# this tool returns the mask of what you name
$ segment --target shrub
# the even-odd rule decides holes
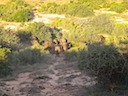
[[[33,36],[37,37],[39,40],[39,42],[41,42],[45,40],[51,40],[52,38],[52,34],[51,30],[52,32],[51,27],[50,29],[47,25],[46,27],[45,24],[40,22],[38,23],[33,23],[28,26],[27,31],[31,32]]]
[[[2,28],[0,28],[0,43],[4,48],[4,46],[7,47],[14,48],[15,50],[16,46],[17,44],[18,46],[19,39],[16,33],[15,33],[10,30],[6,30]]]
[[[71,3],[63,5],[58,5],[55,3],[49,3],[46,5],[47,4],[42,5],[42,7],[38,10],[46,13],[52,13],[65,14],[73,16],[84,17],[90,16],[95,14],[94,13],[91,7],[88,7],[87,4],[83,3],[85,4],[81,3]]]
[[[7,64],[0,64],[0,78],[4,77],[11,74],[12,70]]]
[[[83,5],[83,3],[87,5],[91,8],[95,9],[99,9],[101,4],[103,4],[107,1],[105,0],[94,0],[96,1],[90,0],[79,0],[79,3],[82,3]]]
[[[69,61],[75,61],[77,58],[78,48],[74,48],[76,47],[69,49],[67,53],[65,55],[65,59]]]
[[[31,40],[31,35],[33,34],[20,30],[22,31],[18,31],[17,34],[18,38],[19,36],[20,42],[21,43],[23,43],[30,44]]]
[[[15,13],[14,13],[12,17],[13,21],[18,22],[25,22],[30,21],[33,17],[33,16],[32,12],[28,9],[21,9],[23,10],[19,10]]]
[[[92,9],[90,8],[85,4],[78,4],[76,3],[72,4],[73,3],[67,5],[67,9],[65,13],[68,15],[81,17],[85,17],[94,15],[94,13]]]
[[[92,21],[91,20],[91,25],[92,25],[94,29],[95,27],[95,34],[100,33],[104,33],[111,34],[113,30],[114,26],[114,25],[110,19],[108,18],[110,17],[105,14],[103,14],[95,17],[94,17]]]
[[[102,44],[96,43],[92,44],[90,44],[87,51],[81,51],[79,54],[79,65],[80,63],[79,67],[84,70],[87,69],[88,69],[96,76],[97,76],[98,83],[101,84],[105,85],[109,84],[113,84],[113,83],[117,85],[120,84],[126,84],[127,82],[127,80],[128,70],[126,57],[121,55],[113,45],[109,45],[107,46]]]
[[[12,64],[21,64],[25,65],[30,64],[40,63],[41,61],[45,61],[46,57],[45,59],[46,56],[45,56],[41,53],[39,49],[32,49],[28,48],[26,49],[22,49],[18,52],[19,51],[14,51],[13,53],[9,55],[8,60],[9,58],[9,63]]]
[[[10,21],[23,22],[27,21],[31,19],[32,19],[33,14],[29,14],[31,13],[30,9],[31,11],[31,7],[23,1],[21,0],[13,0],[8,3],[2,6],[1,5],[0,14],[1,18],[6,21]]]
[[[27,7],[25,6],[30,6],[24,1],[26,0],[10,0],[10,2],[13,2],[17,4],[17,5],[21,5]]]
[[[118,12],[116,13],[121,13],[125,11],[126,9],[124,4],[122,3],[112,3],[110,7],[110,10],[113,11]]]
[[[0,63],[5,62],[7,62],[7,56],[9,52],[10,54],[10,49],[6,48],[0,48]]]
[[[11,70],[7,63],[8,63],[8,59],[7,59],[9,52],[10,54],[10,49],[6,48],[0,48],[0,78],[3,77],[4,77],[10,74],[11,72]]]

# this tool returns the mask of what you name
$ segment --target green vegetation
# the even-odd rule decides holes
[[[29,21],[33,18],[32,15],[32,14],[29,9],[24,9],[17,11],[12,17],[13,21],[18,22],[24,22]]]
[[[127,10],[128,8],[128,4],[127,0],[123,0],[125,1],[118,3],[120,2],[113,2],[109,3],[111,2],[107,3],[104,3],[103,6],[105,8],[111,8],[108,10],[113,11],[114,11],[118,13],[121,13]]]
[[[127,77],[128,71],[127,64],[128,50],[127,52],[128,46],[127,48],[128,37],[127,28],[128,30],[128,25],[126,24],[122,24],[116,23],[112,21],[109,15],[104,14],[97,16],[88,18],[86,19],[79,19],[79,20],[76,18],[56,19],[55,22],[52,23],[52,26],[61,27],[69,31],[65,32],[63,32],[63,37],[67,38],[73,44],[73,48],[71,48],[68,52],[65,57],[66,60],[74,61],[78,61],[79,66],[83,71],[89,70],[93,75],[97,76],[98,84],[105,86],[105,88],[109,88],[109,90],[114,90],[109,87],[113,84],[115,84],[117,87],[117,91],[120,85],[121,86],[125,86],[127,83],[128,78]],[[105,42],[102,42],[101,38],[97,37],[99,36],[103,36],[105,40]]]
[[[0,77],[3,77],[9,75],[11,71],[10,67],[8,67],[8,63],[7,65],[8,59],[7,58],[9,53],[11,52],[10,49],[6,48],[0,48]]]
[[[73,44],[78,46],[78,42],[92,42],[93,40],[95,41],[96,39],[95,40],[91,38],[96,38],[97,35],[100,34],[111,34],[113,32],[114,26],[114,25],[110,19],[109,16],[108,16],[104,14],[103,15],[95,16],[97,17],[87,19],[75,20],[75,17],[72,21],[72,19],[56,19],[55,22],[52,23],[52,26],[56,26],[56,27],[61,26],[65,29],[70,31],[69,32],[65,32],[63,33],[63,37],[67,38],[67,39],[73,43]],[[74,44],[75,43],[77,44]]]
[[[15,51],[10,54],[8,58],[9,59],[9,63],[12,64],[18,64],[16,65],[20,64],[24,65],[31,64],[39,63],[43,61],[45,61],[46,57],[43,52],[42,54],[41,51],[38,49],[34,49],[28,48],[26,49],[22,49],[19,51]]]
[[[39,42],[41,42],[46,40],[50,41],[55,38],[60,38],[60,32],[57,32],[60,30],[54,30],[54,29],[47,26],[43,23],[39,22],[40,23],[36,23],[36,22],[31,24],[25,29],[32,34],[34,36],[38,38]]]
[[[82,51],[79,53],[79,57],[78,61],[80,65],[80,68],[84,70],[85,70],[89,69],[92,73],[98,77],[97,80],[98,78],[98,83],[102,84],[103,85],[107,85],[107,87],[110,83],[110,85],[114,83],[116,85],[125,84],[127,83],[127,79],[128,79],[126,75],[128,74],[127,61],[126,56],[120,54],[117,50],[113,45],[105,45],[97,43],[93,43],[88,46],[88,50]]]
[[[3,20],[8,21],[23,22],[25,22],[31,20],[33,17],[33,15],[31,11],[31,7],[23,1],[21,0],[13,0],[4,5],[0,5],[0,16]]]
[[[74,16],[83,17],[90,16],[94,15],[93,9],[92,8],[87,6],[86,4],[78,3],[71,3],[63,5],[59,5],[55,3],[50,3],[46,4],[42,5],[42,6],[39,10],[40,12],[47,13],[53,13],[64,14]]]
[[[47,59],[52,59],[48,55],[44,48],[41,44],[44,41],[51,41],[56,38],[59,39],[62,37],[67,39],[68,41],[72,43],[73,47],[65,54],[65,60],[76,61],[79,65],[79,69],[86,71],[86,70],[90,71],[93,75],[97,77],[98,84],[105,86],[105,88],[111,89],[109,85],[114,84],[117,86],[123,86],[128,84],[128,65],[128,35],[128,24],[114,22],[113,18],[109,15],[103,14],[95,16],[94,11],[100,8],[108,8],[109,11],[114,11],[118,13],[118,17],[122,13],[128,10],[128,1],[126,0],[122,2],[115,2],[114,0],[110,0],[110,2],[106,0],[98,0],[94,1],[90,0],[73,0],[69,3],[61,5],[56,3],[52,3],[42,4],[38,11],[45,13],[50,13],[65,14],[67,17],[64,19],[60,19],[58,18],[52,22],[51,27],[41,22],[37,23],[28,23],[28,26],[21,30],[15,31],[8,29],[7,30],[0,26],[0,77],[7,76],[13,70],[9,68],[12,65],[21,65],[19,66],[30,64],[35,64],[45,62],[46,64]],[[29,21],[33,19],[32,7],[23,1],[21,0],[11,0],[10,2],[4,5],[0,5],[0,17],[4,20],[9,21],[20,22],[24,22]],[[40,43],[37,45],[32,44],[32,37],[36,37]],[[111,96],[110,94],[106,96]],[[64,29],[64,31],[62,30],[60,29]],[[127,18],[127,13],[126,16]],[[107,94],[103,95],[104,96]]]
[[[38,38],[40,43],[44,40],[49,40],[49,41],[55,38],[60,38],[60,34],[59,30],[55,30],[54,28],[51,28],[47,26],[43,23],[31,23],[26,29],[18,30],[17,32],[13,32],[15,31],[9,29],[5,29],[2,27],[0,27],[0,61],[0,68],[2,68],[2,70],[0,72],[0,77],[6,76],[10,74],[12,69],[11,70],[9,66],[21,65],[34,64],[40,63],[44,62],[47,63],[47,59],[51,57],[49,56],[48,56],[47,52],[45,52],[42,45],[32,45],[31,42],[31,37],[33,36]]]
[[[33,33],[31,34],[39,39],[39,42],[42,42],[44,40],[50,40],[51,42],[52,36],[52,35],[49,27],[45,26],[45,24],[43,23],[33,23],[29,25],[27,29],[28,32]]]
[[[10,51],[10,49],[6,48],[0,48],[0,54],[1,52],[0,57],[0,64],[4,62],[7,62],[7,59],[6,61],[7,57],[7,56]]]
[[[122,13],[125,9],[126,11],[124,4],[113,3],[110,7],[111,12],[112,11],[115,11],[119,13]]]
[[[0,45],[2,45],[4,47],[8,47],[14,49],[16,48],[20,40],[19,39],[16,33],[15,33],[10,30],[6,30],[2,28],[0,28]]]

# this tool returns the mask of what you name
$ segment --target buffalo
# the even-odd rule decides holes
[[[60,53],[63,52],[63,53],[68,52],[66,51],[72,47],[72,44],[69,42],[67,42],[67,39],[63,39],[59,40],[55,39],[51,41],[44,41],[42,45],[43,45],[45,50],[48,50],[54,53],[55,53],[58,57]]]

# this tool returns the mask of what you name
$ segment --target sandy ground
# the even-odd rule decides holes
[[[62,55],[61,57],[60,57],[53,57],[57,60],[52,64],[48,64],[47,67],[42,64],[35,66],[31,71],[27,71],[27,70],[22,72],[22,71],[18,73],[16,77],[13,79],[4,79],[0,81],[0,96],[85,96],[83,95],[87,87],[94,85],[96,82],[94,81],[94,77],[91,77],[86,74],[87,73],[82,73],[78,68],[76,63],[74,62],[67,62]],[[31,68],[33,67],[28,67]],[[31,66],[33,66],[32,64]]]

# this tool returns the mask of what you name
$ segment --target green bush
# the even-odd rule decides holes
[[[112,3],[110,7],[110,10],[113,11],[118,12],[116,13],[121,13],[125,11],[126,9],[124,3]]]
[[[95,34],[100,33],[111,34],[113,30],[114,26],[114,25],[110,19],[108,18],[110,17],[105,14],[104,14],[94,17],[92,21],[91,22],[91,26],[94,28],[95,32],[94,31]]]
[[[80,4],[81,2],[83,5],[83,3],[87,5],[91,8],[94,9],[99,9],[101,5],[105,3],[107,1],[105,0],[94,0],[96,1],[92,0],[78,0]]]
[[[14,48],[15,49],[19,42],[19,39],[16,33],[15,33],[10,30],[6,30],[2,28],[0,28],[0,43],[4,48],[4,46],[7,47]]]
[[[0,78],[4,77],[11,74],[12,70],[7,64],[0,64]]]
[[[47,26],[45,26],[45,24],[40,22],[38,23],[35,22],[35,23],[30,24],[27,29],[27,31],[31,32],[33,36],[37,37],[39,40],[39,42],[41,42],[45,40],[50,40],[48,41],[52,40],[52,35],[51,28]]]
[[[72,4],[68,4],[67,7],[67,9],[65,13],[68,15],[81,17],[85,17],[89,16],[94,15],[94,13],[92,9],[90,8],[85,4],[76,4],[78,3],[74,4],[70,3]]]
[[[10,49],[6,48],[0,48],[0,63],[5,62],[7,62],[7,56],[9,52],[10,54]]]
[[[6,4],[1,6],[0,13],[1,18],[6,21],[12,21],[21,22],[30,21],[28,20],[32,19],[33,15],[31,12],[31,7],[23,1],[21,0],[14,0],[10,1],[10,2]]]
[[[46,56],[45,56],[41,53],[39,49],[32,49],[29,48],[25,49],[21,49],[20,51],[16,51],[12,52],[13,53],[8,56],[9,62],[11,64],[21,64],[25,65],[30,64],[40,63],[41,61],[45,61],[46,57],[45,59]]]
[[[59,8],[60,10],[61,8],[61,6],[53,2],[54,3],[50,3],[44,4],[42,5],[41,8],[38,9],[38,11],[50,13],[56,13],[62,11],[57,9]]]
[[[20,10],[19,10],[15,13],[14,14],[12,17],[13,21],[18,22],[25,22],[30,21],[33,17],[33,16],[30,10],[28,9],[22,9]]]
[[[94,15],[93,9],[90,7],[88,7],[88,5],[84,3],[85,4],[81,3],[71,3],[63,5],[58,5],[55,3],[48,3],[47,5],[45,4],[40,7],[42,8],[39,8],[39,11],[46,13],[52,13],[65,14],[73,16],[84,17],[85,17],[89,16]]]
[[[19,37],[20,41],[19,42],[24,45],[25,43],[25,45],[29,45],[30,47],[31,43],[31,38],[32,34],[28,32],[26,32],[22,30],[21,30],[17,32],[17,36]]]
[[[126,57],[126,56],[121,55],[113,45],[105,45],[97,43],[92,44],[88,45],[88,50],[86,51],[82,51],[79,53],[79,57],[78,60],[80,65],[78,66],[83,70],[87,70],[87,69],[91,71],[95,76],[97,76],[98,83],[101,84],[105,85],[110,84],[110,85],[114,83],[114,84],[118,85],[119,84],[127,84],[128,67],[127,65],[128,63]]]
[[[10,49],[6,48],[0,48],[0,78],[3,77],[4,77],[10,74],[11,72],[11,70],[7,63],[8,63],[8,59],[6,58],[8,58],[8,54],[11,52]]]
[[[10,2],[14,2],[18,5],[25,6],[25,7],[30,6],[24,1],[26,0],[10,0]]]

